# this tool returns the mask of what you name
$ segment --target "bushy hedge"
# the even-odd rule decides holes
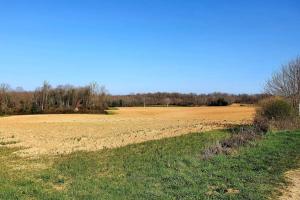
[[[273,128],[283,130],[296,129],[300,128],[300,122],[299,118],[293,108],[291,104],[286,100],[282,98],[276,97],[272,97],[274,98],[270,98],[262,100],[259,104],[259,108],[256,114],[254,122],[254,125],[261,128],[264,132],[268,130]]]
[[[229,102],[227,101],[223,98],[217,98],[219,99],[209,101],[208,104],[208,106],[225,106],[229,105]]]
[[[276,97],[274,98],[269,98],[264,100],[259,103],[260,109],[259,111],[261,116],[268,118],[269,120],[273,119],[277,120],[284,119],[291,117],[293,114],[293,108],[291,104],[287,101],[281,98]]]

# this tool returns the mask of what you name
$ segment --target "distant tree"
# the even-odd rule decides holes
[[[208,104],[208,106],[225,106],[229,105],[228,101],[227,101],[223,98],[217,98],[219,99],[209,101]]]
[[[10,91],[10,86],[7,84],[4,83],[0,84],[0,114],[7,114],[9,111],[10,97],[8,92]]]
[[[164,98],[163,102],[168,108],[170,103],[171,103],[171,99],[167,97],[168,98]]]
[[[235,103],[248,104],[253,104],[266,97],[270,95],[262,94],[255,94],[251,95],[245,94],[238,95],[222,93],[200,94],[196,94],[190,93],[192,94],[172,93],[163,93],[158,92],[158,93],[135,94],[123,95],[110,95],[106,96],[106,101],[108,105],[113,106],[143,106],[146,99],[147,105],[169,105],[166,103],[166,99],[170,100],[169,104],[180,106],[197,106],[208,105],[212,101],[216,101],[220,98],[222,98],[229,104]]]
[[[81,87],[75,87],[71,85],[60,85],[56,87],[52,87],[46,80],[42,86],[37,88],[34,92],[30,91],[25,91],[20,87],[13,90],[6,84],[0,84],[0,114],[23,114],[50,113],[70,113],[74,112],[89,113],[103,113],[107,106],[106,97],[107,92],[104,86],[102,86],[96,83],[93,83],[87,86]]]
[[[45,107],[48,106],[48,100],[49,92],[51,88],[51,84],[50,86],[49,82],[46,81],[45,80],[41,89],[42,95],[41,110],[42,111],[44,111]]]
[[[33,101],[31,108],[31,114],[35,114],[39,113],[39,109],[38,105],[34,102]]]

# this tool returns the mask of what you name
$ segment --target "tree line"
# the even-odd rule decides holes
[[[0,84],[0,115],[27,114],[34,114],[69,113],[104,113],[108,107],[121,107],[144,106],[200,106],[204,105],[215,106],[225,106],[234,103],[249,104],[253,104],[266,97],[266,94],[254,94],[256,95],[241,94],[237,95],[224,93],[198,94],[190,93],[191,94],[173,93],[161,93],[163,92],[141,94],[119,95],[109,95],[104,86],[94,83],[84,86],[77,87],[70,85],[61,85],[53,87],[46,80],[41,86],[32,91],[26,91],[19,87],[13,90],[8,84]]]
[[[273,75],[266,85],[265,94],[231,94],[223,93],[197,94],[167,93],[163,92],[139,94],[121,95],[108,95],[105,87],[93,82],[87,86],[77,87],[70,85],[60,85],[54,88],[46,81],[34,91],[25,91],[21,88],[12,89],[8,84],[0,84],[0,115],[21,114],[56,113],[104,113],[108,107],[156,106],[200,106],[204,105],[213,106],[225,106],[233,103],[248,104],[254,104],[267,97],[272,96],[280,96],[286,98],[300,115],[300,57],[296,57],[295,59],[283,65],[281,69]]]
[[[267,94],[255,94],[251,95],[247,94],[237,94],[239,95],[233,94],[222,93],[200,94],[196,94],[192,93],[188,94],[176,93],[166,93],[159,92],[155,93],[136,94],[124,95],[107,95],[107,104],[111,107],[122,107],[145,106],[162,106],[160,105],[169,106],[201,106],[205,105],[212,106],[224,106],[229,105],[233,103],[248,104],[254,104],[264,98],[268,96]]]
[[[37,87],[35,91],[25,91],[21,88],[11,89],[8,84],[0,84],[0,115],[23,114],[31,114],[54,113],[103,113],[107,107],[106,101],[105,99],[106,95],[106,91],[104,87],[96,83],[92,83],[86,86],[81,87],[77,87],[70,85],[60,85],[56,87],[52,87],[46,80],[41,87]]]
[[[159,92],[155,93],[138,94],[124,95],[107,95],[107,104],[112,107],[133,106],[158,105],[163,105],[167,106],[171,105],[176,106],[200,106],[204,105],[213,106],[225,106],[233,103],[248,104],[255,104],[266,97],[277,96],[285,98],[300,115],[300,56],[295,57],[297,58],[291,60],[287,63],[282,65],[281,69],[273,74],[273,75],[267,82],[265,88],[265,93],[261,94],[255,94],[251,95],[247,94],[232,94],[222,93],[200,94],[196,94],[192,93],[188,94],[174,93],[163,93]]]

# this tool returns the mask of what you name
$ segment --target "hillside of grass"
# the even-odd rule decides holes
[[[0,199],[266,199],[277,195],[276,189],[285,183],[283,175],[285,171],[298,167],[297,164],[300,159],[300,132],[269,133],[260,140],[240,149],[231,155],[218,155],[209,160],[201,160],[201,153],[204,149],[217,141],[229,136],[229,132],[221,131],[198,133],[177,137],[131,145],[115,149],[109,149],[93,152],[76,152],[72,154],[51,158],[43,158],[35,159],[20,158],[12,153],[17,150],[0,147]]]

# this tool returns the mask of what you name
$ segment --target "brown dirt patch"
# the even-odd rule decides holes
[[[290,183],[287,188],[284,189],[282,196],[279,197],[279,200],[300,200],[300,169],[296,169],[298,170],[293,170],[289,171],[285,174],[287,179],[289,182]]]
[[[22,146],[27,148],[17,152],[21,156],[33,156],[47,154],[53,155],[58,154],[68,153],[79,150],[84,150],[91,151],[106,148],[110,148],[122,146],[132,143],[138,143],[144,141],[176,136],[192,132],[196,132],[222,128],[230,124],[236,124],[247,123],[251,121],[255,112],[255,107],[233,105],[226,107],[173,107],[127,108],[121,108],[112,115],[67,114],[63,115],[37,115],[15,116],[0,118],[0,141],[13,140],[19,142],[8,146]]]

